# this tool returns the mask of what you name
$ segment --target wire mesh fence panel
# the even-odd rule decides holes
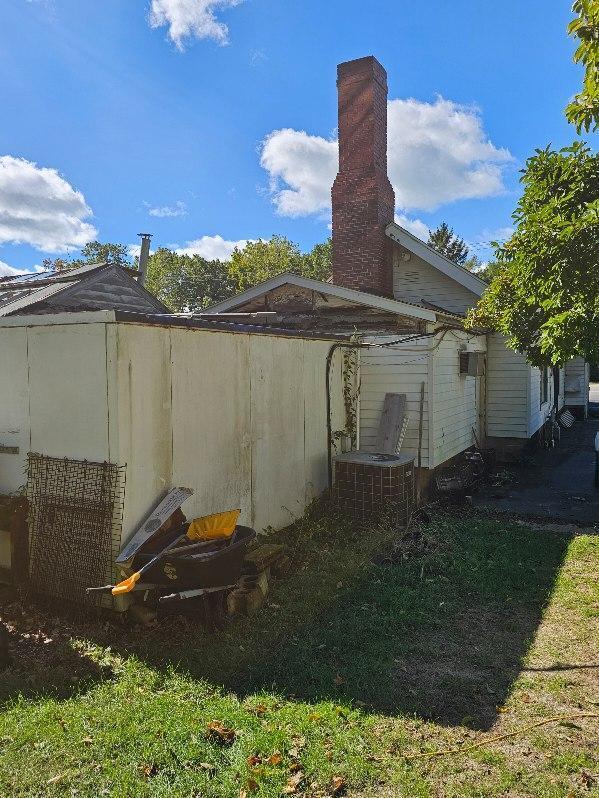
[[[97,594],[86,595],[86,588],[114,581],[113,563],[119,551],[125,490],[125,467],[106,462],[102,463],[50,457],[34,453],[28,453],[27,494],[29,506],[30,554],[30,586],[33,591],[53,599],[80,605],[97,605],[100,601]]]

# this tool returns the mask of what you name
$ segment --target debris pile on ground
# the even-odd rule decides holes
[[[423,507],[413,515],[408,526],[405,530],[400,530],[400,534],[394,540],[390,548],[375,555],[372,559],[375,564],[380,566],[391,565],[397,565],[408,559],[421,559],[426,556],[433,554],[439,548],[439,542],[427,528],[431,520],[430,507]]]

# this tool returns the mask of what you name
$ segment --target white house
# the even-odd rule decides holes
[[[357,333],[363,343],[377,346],[360,348],[359,447],[372,450],[386,392],[405,394],[409,422],[402,450],[413,454],[421,468],[431,471],[478,442],[499,448],[525,442],[539,431],[554,407],[560,411],[569,395],[563,369],[543,370],[530,366],[523,356],[507,348],[501,336],[464,329],[465,313],[476,304],[487,286],[484,281],[436,252],[393,220],[395,200],[387,175],[386,139],[386,72],[372,56],[338,66],[339,113],[339,172],[332,190],[333,228],[333,280],[328,284],[285,273],[209,309],[214,314],[265,311],[277,312],[285,326]],[[588,384],[588,368],[576,384],[583,398]],[[569,364],[566,376],[578,377]]]

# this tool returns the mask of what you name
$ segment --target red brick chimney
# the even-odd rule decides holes
[[[385,69],[372,55],[338,65],[338,81],[339,171],[332,189],[333,284],[393,298],[392,244],[384,233],[385,226],[394,220],[395,196],[387,175],[387,77]]]

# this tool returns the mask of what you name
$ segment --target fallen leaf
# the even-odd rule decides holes
[[[93,738],[89,736],[85,737],[81,740],[81,743],[88,745],[93,743]]]
[[[158,766],[154,763],[150,764],[145,764],[141,766],[142,774],[143,772],[144,777],[149,778],[157,774],[158,770]]]
[[[210,763],[204,762],[200,762],[199,764],[198,762],[198,767],[203,770],[205,770],[211,772],[216,770],[216,766]]]
[[[585,771],[581,771],[581,782],[586,788],[590,788],[594,783],[594,779],[592,775]]]
[[[308,719],[312,722],[317,722],[321,720],[322,718],[321,714],[315,713],[311,713]]]
[[[346,783],[345,779],[341,776],[333,776],[330,785],[329,789],[331,794],[334,798],[343,794],[346,788]]]
[[[207,724],[206,739],[221,745],[232,745],[235,740],[237,735],[236,731],[230,728],[226,727],[221,723],[217,721],[213,721]]]
[[[268,708],[263,704],[259,704],[251,710],[251,711],[258,716],[262,716],[266,713]]]
[[[64,778],[67,775],[63,773],[55,776],[51,778],[46,782],[48,786],[49,785],[54,784],[58,782]]]
[[[256,766],[257,765],[261,764],[262,760],[261,756],[255,755],[254,755],[247,758],[247,763],[248,767],[252,768]]]
[[[521,701],[525,703],[531,703],[532,701],[532,699],[529,694],[524,693],[521,697]]]
[[[291,741],[294,746],[300,749],[306,746],[306,738],[303,736],[294,736]]]
[[[283,787],[282,792],[284,794],[293,794],[297,792],[299,786],[304,778],[304,772],[300,770],[288,778],[286,785]]]
[[[267,765],[275,766],[281,763],[282,759],[282,755],[279,751],[275,751],[266,761]]]
[[[258,787],[258,783],[255,779],[251,778],[249,778],[246,783],[246,787],[249,792],[253,792],[257,791]]]

